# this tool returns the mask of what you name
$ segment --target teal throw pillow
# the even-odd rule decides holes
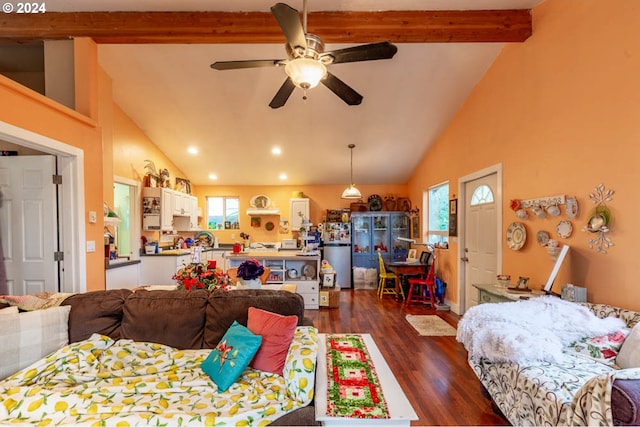
[[[201,365],[202,370],[209,375],[221,392],[226,391],[237,379],[248,365],[260,347],[262,340],[262,336],[252,334],[247,328],[235,321],[234,321],[214,350],[209,355]]]

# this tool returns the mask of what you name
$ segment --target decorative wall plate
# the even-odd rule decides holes
[[[270,221],[265,224],[265,229],[268,231],[272,231],[275,227],[273,222]]]
[[[309,279],[314,279],[316,276],[316,270],[314,265],[310,264],[305,264],[302,270],[302,272],[303,276]]]
[[[203,242],[205,246],[213,246],[215,240],[213,234],[207,231],[200,231],[193,237],[196,241],[198,240]]]
[[[269,207],[270,203],[270,199],[267,196],[263,195],[258,195],[253,197],[250,201],[250,205],[255,208],[261,209],[265,209]]]
[[[570,221],[563,220],[558,223],[557,228],[557,234],[562,238],[567,238],[571,236],[572,232],[572,225]]]
[[[550,236],[548,232],[544,231],[539,231],[537,234],[537,241],[541,246],[545,246],[549,241],[550,240]]]
[[[519,222],[515,222],[510,224],[508,228],[506,233],[506,237],[507,243],[510,249],[515,250],[520,250],[524,245],[526,241],[526,229],[523,223]]]

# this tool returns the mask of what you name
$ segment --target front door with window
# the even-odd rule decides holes
[[[478,291],[472,284],[495,283],[498,262],[497,213],[498,207],[496,197],[497,175],[494,173],[489,175],[469,181],[465,183],[465,235],[464,258],[465,262],[464,305],[464,311],[477,304]]]

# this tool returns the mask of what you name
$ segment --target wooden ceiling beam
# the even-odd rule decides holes
[[[14,41],[21,42],[89,37],[102,44],[142,44],[149,43],[172,44],[236,44],[285,43],[285,38],[271,13],[254,12],[47,12],[42,14],[0,14],[0,41]],[[473,10],[469,11],[396,11],[374,12],[313,12],[308,14],[308,31],[320,36],[325,43],[369,43],[387,40],[396,43],[500,42],[523,42],[532,34],[532,24],[530,10]]]

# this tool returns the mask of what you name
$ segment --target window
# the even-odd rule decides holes
[[[493,193],[490,187],[485,184],[482,184],[475,189],[472,195],[470,203],[471,206],[477,206],[475,205],[494,203],[494,198]]]
[[[449,184],[445,183],[429,188],[428,193],[428,207],[427,230],[427,242],[433,244],[441,244],[448,241],[449,219]]]
[[[207,197],[207,229],[213,230],[220,229],[239,229],[239,197]]]

